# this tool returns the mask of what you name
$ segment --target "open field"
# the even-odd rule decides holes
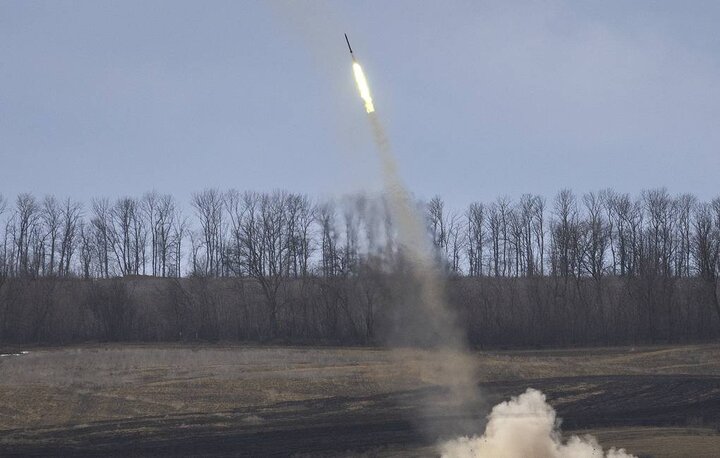
[[[381,455],[434,456],[438,439],[453,437],[461,418],[441,405],[443,390],[434,355],[425,351],[357,348],[309,348],[295,347],[98,345],[56,349],[29,349],[29,355],[0,357],[0,455],[122,456],[233,455]],[[541,389],[562,418],[564,433],[593,433],[603,445],[623,447],[640,456],[673,457],[713,457],[720,448],[720,344],[699,346],[476,352],[471,363],[477,366],[481,401],[473,409],[481,419],[494,404],[529,387]]]

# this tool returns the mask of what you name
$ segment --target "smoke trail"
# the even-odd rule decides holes
[[[412,200],[397,171],[397,165],[384,128],[375,110],[367,81],[359,64],[354,61],[353,66],[356,81],[367,112],[380,158],[386,195],[402,258],[406,263],[406,276],[397,288],[402,294],[395,300],[399,313],[395,321],[402,326],[392,331],[398,343],[424,346],[433,349],[426,370],[435,371],[431,378],[447,389],[448,396],[442,402],[445,412],[434,412],[426,405],[425,417],[450,412],[455,417],[455,424],[448,424],[456,434],[462,430],[476,431],[477,423],[470,414],[479,397],[475,382],[476,376],[471,356],[467,350],[464,331],[457,324],[455,315],[444,300],[442,279],[422,217],[415,210]],[[480,437],[464,437],[445,443],[442,447],[442,456],[451,458],[631,458],[624,450],[611,449],[605,454],[594,438],[573,436],[566,444],[562,442],[555,412],[540,391],[529,389],[524,394],[494,407],[488,418],[485,434]],[[424,425],[433,428],[436,435],[440,432],[430,417]],[[395,351],[395,355],[401,359],[404,353]]]
[[[455,416],[455,422],[444,425],[456,434],[460,431],[478,431],[479,422],[472,415],[472,410],[478,403],[479,397],[473,363],[465,342],[465,336],[454,315],[444,299],[442,280],[422,218],[415,210],[412,200],[397,171],[397,166],[386,133],[375,111],[368,114],[382,166],[383,178],[391,215],[396,226],[398,241],[407,260],[409,273],[405,278],[411,287],[403,289],[406,308],[399,321],[402,326],[401,343],[418,344],[435,349],[426,369],[432,371],[432,379],[448,389],[448,396],[443,400],[444,408]],[[624,451],[612,448],[605,453],[597,440],[590,436],[581,437],[575,436],[563,443],[555,410],[547,403],[544,394],[529,388],[525,393],[493,407],[483,436],[462,437],[445,443],[441,446],[442,457],[450,458],[633,458]],[[444,433],[427,417],[423,426],[430,428],[435,435]],[[427,403],[425,415],[430,416],[444,412],[432,411]],[[396,357],[402,358],[404,353],[396,351]]]
[[[410,343],[418,343],[431,347],[464,352],[465,342],[463,333],[456,324],[456,317],[446,305],[442,292],[442,277],[433,255],[433,251],[422,217],[416,210],[409,193],[397,173],[397,165],[384,129],[375,111],[368,114],[372,128],[374,140],[378,150],[382,166],[383,180],[391,216],[396,227],[398,241],[413,283],[417,286],[413,315],[405,318],[410,320],[405,326],[413,325],[414,317],[422,320],[422,329],[410,333],[407,337]]]
[[[435,410],[427,403],[421,425],[436,435],[444,431],[428,417],[443,416],[447,419],[444,426],[457,433],[459,429],[476,432],[478,424],[471,420],[473,409],[479,399],[476,383],[475,366],[467,349],[464,332],[458,324],[455,314],[447,305],[444,296],[443,276],[439,269],[422,215],[418,212],[410,195],[399,176],[395,159],[384,128],[376,112],[369,112],[368,116],[381,163],[385,192],[402,259],[403,272],[401,279],[395,287],[395,328],[385,333],[391,346],[421,346],[430,350],[422,370],[435,383],[445,388],[445,396],[439,400],[440,411]],[[401,360],[407,356],[403,351],[395,350],[395,357]],[[447,421],[448,415],[455,419]]]
[[[447,442],[441,446],[442,458],[630,458],[635,457],[620,449],[612,448],[605,453],[594,437],[590,436],[581,437],[573,436],[563,444],[555,411],[546,401],[546,397],[540,392],[530,388],[523,394],[495,406],[489,416],[485,432],[482,436],[464,437]]]

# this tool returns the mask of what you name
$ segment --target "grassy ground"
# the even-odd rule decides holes
[[[428,414],[427,405],[442,399],[444,371],[434,354],[425,351],[341,348],[214,346],[161,346],[125,345],[30,350],[29,355],[0,357],[0,455],[24,454],[151,455],[230,455],[242,452],[253,455],[324,454],[435,455],[434,443],[440,437],[452,437],[452,412]],[[720,344],[675,347],[605,348],[586,350],[477,352],[463,364],[475,366],[481,398],[474,410],[481,419],[492,405],[531,386],[542,390],[563,419],[564,431],[595,434],[603,445],[621,446],[638,455],[664,457],[715,457],[720,449]]]

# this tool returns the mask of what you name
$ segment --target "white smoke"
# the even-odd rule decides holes
[[[625,450],[612,448],[605,453],[594,437],[587,435],[582,437],[574,436],[563,442],[555,410],[547,403],[545,395],[539,391],[529,388],[526,392],[494,407],[489,415],[485,432],[482,436],[462,437],[442,444],[440,450],[443,458],[633,458]]]
[[[410,342],[423,343],[436,350],[430,368],[435,370],[441,385],[449,388],[446,402],[468,427],[473,424],[469,410],[477,399],[476,376],[465,341],[465,333],[444,298],[442,278],[432,254],[432,248],[421,216],[411,202],[410,196],[397,171],[397,165],[384,128],[373,108],[367,110],[382,167],[385,189],[392,218],[397,230],[398,242],[409,262],[411,280],[416,293],[413,297],[411,313],[404,315],[404,335]],[[489,416],[485,432],[482,436],[464,437],[445,443],[441,448],[442,456],[448,458],[632,458],[625,451],[612,448],[605,453],[595,438],[573,436],[563,443],[555,410],[547,403],[544,394],[529,388],[524,394],[495,406]],[[403,353],[395,353],[401,358]]]

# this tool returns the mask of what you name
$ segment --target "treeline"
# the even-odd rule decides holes
[[[333,201],[315,202],[305,196],[281,191],[262,193],[208,189],[193,195],[188,212],[171,196],[150,192],[138,198],[94,199],[88,203],[22,194],[11,200],[0,198],[0,338],[7,341],[32,341],[214,339],[276,339],[370,343],[400,324],[392,311],[399,293],[402,252],[384,199],[360,194]],[[720,198],[705,203],[688,194],[673,196],[663,189],[654,189],[634,197],[609,190],[579,196],[562,189],[549,203],[542,196],[524,195],[516,203],[504,197],[489,203],[472,203],[462,211],[449,211],[439,196],[418,205],[450,285],[447,293],[475,344],[526,345],[670,341],[708,339],[720,332],[717,273],[720,256]],[[169,279],[136,279],[140,275]]]
[[[61,344],[90,341],[225,341],[371,345],[387,343],[421,345],[437,337],[424,335],[423,322],[433,318],[413,316],[412,292],[413,278],[371,270],[348,277],[307,276],[281,282],[274,296],[276,307],[272,307],[262,286],[253,278],[220,278],[204,277],[170,278],[136,277],[90,280],[56,277],[7,279],[0,293],[0,342],[22,344]],[[695,342],[717,339],[720,332],[720,321],[713,309],[713,290],[707,283],[695,278],[604,277],[600,280],[590,278],[552,277],[456,277],[448,279],[447,302],[455,310],[472,346],[487,348],[502,346],[560,346]]]

